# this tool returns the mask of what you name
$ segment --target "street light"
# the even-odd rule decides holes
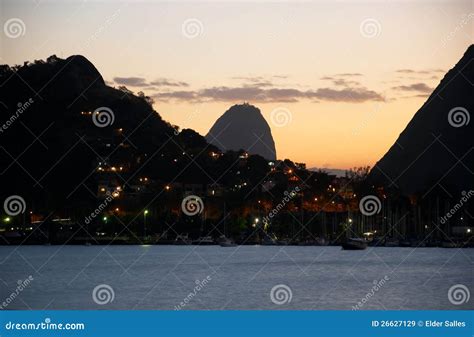
[[[144,216],[144,235],[146,238],[146,215],[148,214],[148,210],[144,210],[144,214],[143,212]]]

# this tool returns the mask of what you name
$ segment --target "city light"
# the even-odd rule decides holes
[[[6,222],[10,222],[11,218],[10,220],[10,217],[7,217],[3,220]]]
[[[147,210],[145,210],[144,213],[144,215],[147,215],[149,211]]]

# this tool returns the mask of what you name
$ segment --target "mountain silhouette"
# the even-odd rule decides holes
[[[425,103],[417,112],[391,148],[376,164],[370,174],[369,179],[373,182],[397,189],[406,194],[427,193],[433,190],[442,190],[450,194],[456,194],[462,191],[467,191],[474,188],[474,121],[470,121],[474,110],[474,45],[471,45],[457,64],[444,77]]]
[[[38,210],[65,209],[75,207],[82,203],[95,202],[97,187],[104,175],[96,172],[99,166],[122,167],[123,172],[108,180],[124,186],[133,185],[138,178],[144,176],[165,182],[170,181],[180,172],[179,179],[183,182],[208,182],[212,173],[221,174],[227,168],[217,169],[208,167],[217,164],[208,158],[208,151],[219,151],[216,147],[208,144],[203,136],[191,130],[180,130],[162,119],[152,106],[152,100],[140,92],[136,95],[124,87],[115,88],[107,86],[97,69],[84,56],[76,55],[63,59],[53,55],[45,61],[40,60],[16,66],[0,65],[0,82],[2,86],[0,93],[0,115],[2,123],[0,138],[0,175],[2,186],[0,193],[1,200],[10,195],[19,194]],[[102,125],[98,125],[94,119],[95,111],[110,111],[111,118]],[[210,173],[206,174],[199,167],[207,168]]]
[[[271,133],[271,129],[258,108],[247,103],[239,105],[234,105],[223,114],[214,124],[206,136],[207,141],[224,151],[231,150],[244,150],[251,154],[257,154],[268,160],[276,160],[276,153],[275,144]]]

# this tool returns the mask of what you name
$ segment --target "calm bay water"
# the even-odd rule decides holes
[[[461,305],[453,305],[448,298],[448,290],[452,285],[463,284],[474,293],[474,249],[410,248],[369,248],[364,251],[344,251],[339,247],[247,246],[227,248],[216,246],[37,246],[8,247],[2,246],[0,250],[0,302],[9,297],[16,289],[18,280],[25,280],[30,274],[34,279],[8,304],[7,309],[163,309],[172,310],[188,297],[183,309],[312,309],[318,310],[333,309],[350,310],[373,290],[365,304],[360,309],[474,309],[474,299]],[[102,306],[93,301],[93,289],[100,284],[105,284],[113,288],[114,300]],[[274,304],[270,294],[275,285],[286,285],[291,293],[291,301],[287,295],[282,305]],[[386,280],[377,290],[373,291],[374,281]],[[190,291],[194,295],[189,299]],[[201,281],[199,288],[196,281]]]

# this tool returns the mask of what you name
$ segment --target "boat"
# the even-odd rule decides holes
[[[386,239],[385,243],[385,247],[397,247],[401,244],[400,243],[398,239],[391,238],[387,238],[389,239]]]
[[[414,248],[420,248],[425,247],[427,246],[425,242],[420,240],[414,240],[412,241],[411,242],[411,247]]]
[[[426,247],[437,247],[441,244],[437,241],[427,241],[425,244]]]
[[[384,246],[384,238],[382,237],[373,237],[371,241],[368,242],[368,245],[371,246],[375,247],[375,246],[379,247]]]
[[[188,245],[192,244],[192,241],[189,239],[188,234],[181,234],[177,236],[174,242],[175,245]]]
[[[215,245],[216,243],[212,237],[210,236],[203,236],[205,237],[200,237],[196,240],[193,240],[192,243],[194,245]]]
[[[168,237],[168,231],[164,231],[161,235],[158,235],[157,240],[156,238],[155,244],[160,245],[173,245],[175,242],[176,241],[169,238]]]
[[[323,237],[317,237],[316,240],[316,245],[319,246],[327,246],[329,245],[329,241],[327,240]]]
[[[367,248],[367,244],[368,244],[366,240],[358,238],[350,238],[343,242],[342,245],[342,249],[347,250],[363,250]]]
[[[441,247],[444,248],[457,248],[458,246],[455,242],[451,241],[442,241],[441,243]]]
[[[277,240],[276,244],[280,246],[285,246],[289,245],[291,240],[289,239],[284,239],[280,240]]]
[[[224,236],[221,236],[218,240],[218,244],[222,247],[235,247],[238,245],[230,239]]]
[[[400,247],[411,247],[411,241],[407,240],[401,240],[399,243]]]
[[[261,243],[261,245],[275,245],[277,244],[276,240],[268,235],[266,235],[263,239]]]
[[[313,246],[317,245],[317,242],[314,240],[308,239],[304,239],[299,241],[298,241],[297,245],[300,246]]]

